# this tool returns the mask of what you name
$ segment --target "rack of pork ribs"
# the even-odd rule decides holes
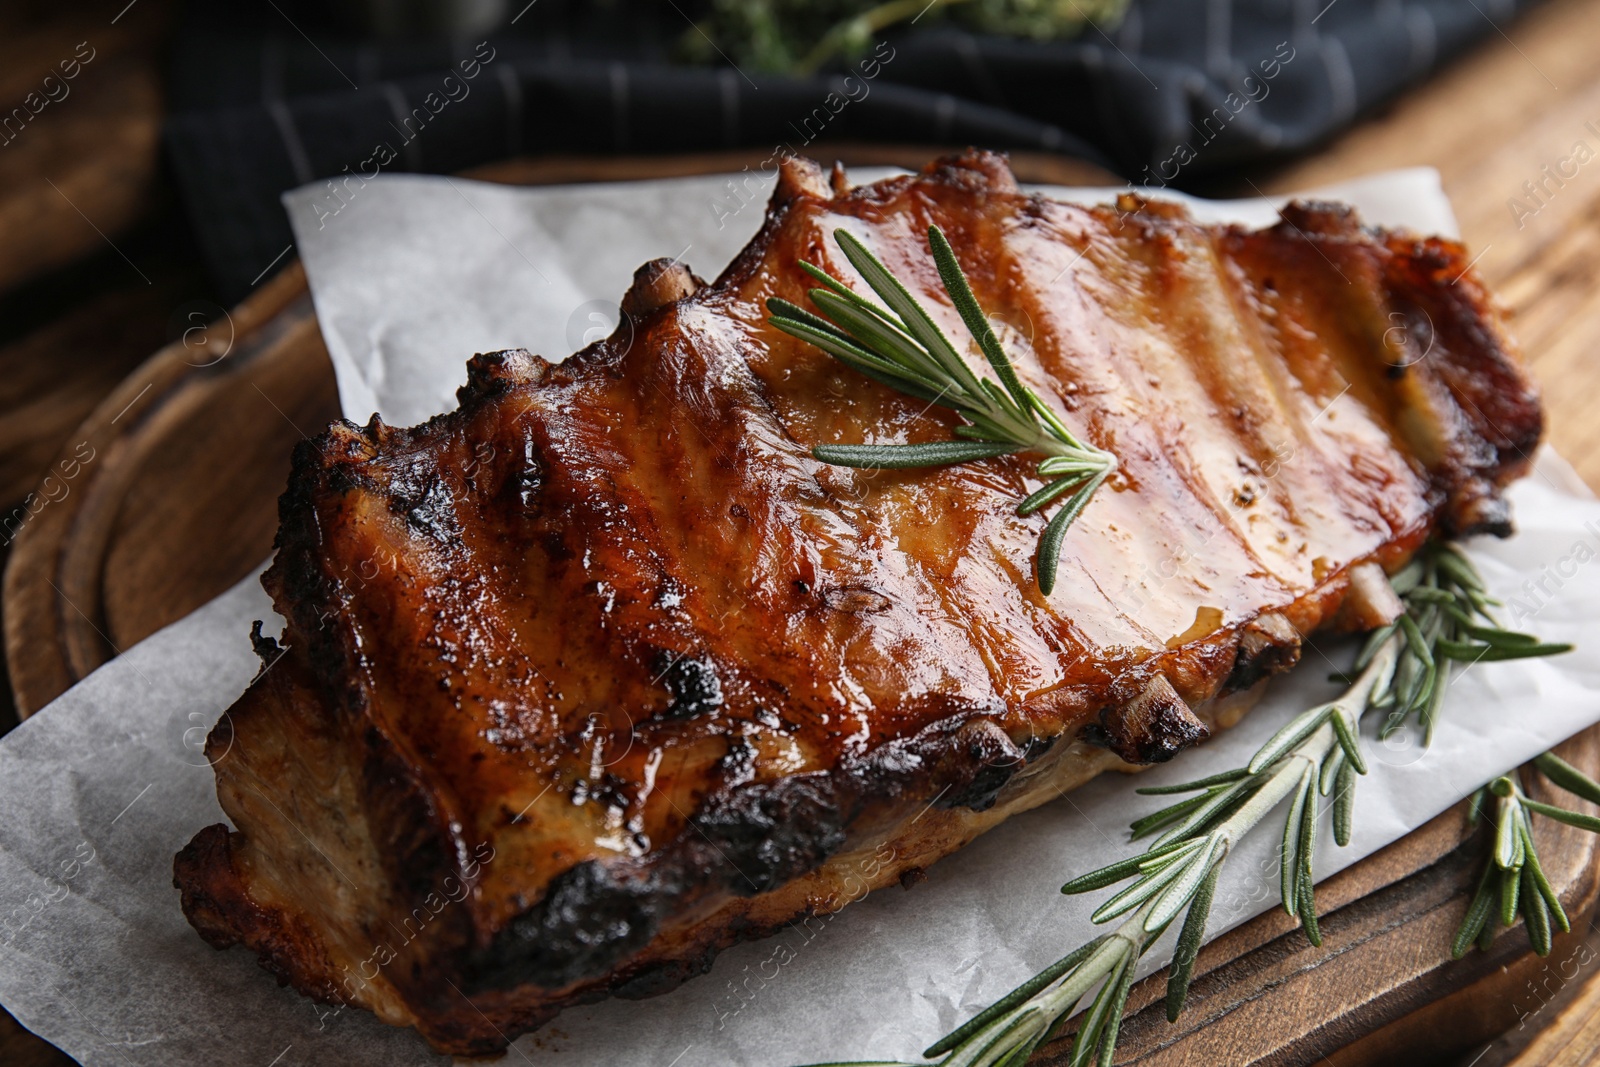
[[[1002,157],[974,151],[860,188],[804,159],[784,165],[760,232],[713,284],[664,259],[642,266],[623,302],[626,325],[556,365],[521,350],[474,356],[456,410],[412,429],[338,422],[296,451],[267,588],[288,625],[277,639],[255,634],[266,668],[214,729],[209,745],[227,825],[203,828],[175,861],[189,921],[212,946],[246,945],[271,972],[311,997],[364,1007],[450,1053],[488,1053],[578,1002],[656,994],[708,969],[718,950],[917,874],[999,822],[1107,770],[1164,760],[1233,722],[1318,628],[1370,629],[1400,610],[1386,579],[1431,536],[1510,532],[1502,486],[1525,471],[1542,433],[1541,407],[1496,309],[1455,241],[1365,228],[1347,207],[1297,202],[1265,230],[1198,224],[1180,206],[1130,197],[1092,209],[1021,192]],[[1028,385],[1121,466],[1066,535],[1054,595],[1037,591],[1033,560],[1045,516],[1017,517],[1014,502],[1036,486],[1025,456],[914,471],[854,471],[812,459],[815,443],[949,440],[955,416],[867,380],[765,322],[768,297],[807,305],[803,258],[866,290],[831,240],[838,226],[855,233],[956,337],[966,337],[927,250],[928,225],[942,227]]]

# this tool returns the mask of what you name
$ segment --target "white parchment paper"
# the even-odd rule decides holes
[[[274,983],[244,950],[214,952],[187,927],[171,884],[171,857],[200,827],[223,818],[200,747],[207,729],[243,689],[258,665],[246,638],[251,620],[274,618],[254,577],[106,665],[0,742],[0,999],[23,1023],[89,1065],[407,1065],[439,1062],[412,1033],[388,1028],[361,1011],[323,1008]],[[709,974],[657,999],[578,1008],[517,1043],[505,1062],[603,1067],[774,1066],[842,1058],[917,1058],[927,1042],[1091,934],[1087,916],[1106,894],[1064,899],[1056,890],[1065,879],[1128,853],[1125,823],[1155,804],[1112,775],[1006,824],[935,868],[913,891],[884,890],[829,917],[723,953]],[[609,330],[633,267],[652,256],[677,256],[710,278],[757,228],[765,190],[750,182],[739,197],[721,178],[522,191],[449,179],[398,177],[371,182],[339,203],[322,187],[287,196],[348,417],[408,424],[451,407],[467,354],[514,345],[560,355]],[[1600,718],[1600,508],[1558,456],[1544,452],[1533,475],[1511,490],[1520,531],[1514,539],[1470,546],[1492,587],[1508,600],[1507,620],[1579,649],[1560,659],[1477,665],[1457,676],[1433,748],[1368,742],[1373,772],[1359,783],[1355,839],[1343,850],[1322,834],[1317,869],[1327,875],[1404,835],[1483,782]],[[1141,778],[1141,784],[1200,776],[1239,764],[1291,713],[1333,693],[1327,669],[1348,662],[1348,645],[1313,650],[1236,729]],[[1327,192],[1355,203],[1371,221],[1449,234],[1455,223],[1431,170],[1377,176]],[[1259,872],[1273,862],[1273,833],[1251,837],[1227,865],[1212,926],[1219,933],[1276,903]],[[1262,202],[1196,205],[1208,218],[1270,223],[1273,206]],[[1059,195],[1101,200],[1106,193],[1060,190]]]

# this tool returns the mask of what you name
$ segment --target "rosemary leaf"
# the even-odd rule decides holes
[[[1027,497],[1017,505],[1016,512],[1020,517],[1032,514],[1080,484],[1082,479],[1073,475],[1067,475],[1047,484]]]
[[[1314,893],[1314,865],[1316,830],[1318,819],[1317,805],[1308,767],[1306,782],[1302,790],[1305,798],[1298,845],[1298,911],[1304,932],[1313,946],[1321,947],[1321,939]]]
[[[1346,750],[1342,747],[1336,750],[1331,751],[1322,764],[1318,779],[1318,791],[1321,796],[1328,796],[1332,791],[1336,777],[1347,761]]]
[[[1390,583],[1397,595],[1404,596],[1411,592],[1422,580],[1426,570],[1423,558],[1419,556],[1409,561],[1403,568],[1390,578]]]
[[[1185,850],[1191,851],[1198,847],[1198,843],[1178,841],[1170,845],[1152,849],[1145,853],[1129,857],[1088,873],[1070,881],[1061,887],[1062,894],[1073,895],[1096,890],[1113,884],[1139,872],[1142,864],[1151,858],[1174,852]]]
[[[1298,911],[1304,933],[1311,946],[1321,948],[1322,942],[1314,890],[1314,881],[1310,875],[1308,862],[1306,871],[1299,884]]]
[[[919,342],[950,376],[969,392],[979,392],[978,381],[959,354],[920,304],[900,282],[854,235],[841,228],[834,231],[835,239],[846,257],[888,307],[898,316],[906,331]]]
[[[772,318],[792,321],[809,327],[820,332],[834,336],[839,341],[850,343],[850,337],[828,320],[784,299],[775,297],[768,299],[766,303]]]
[[[1574,767],[1548,751],[1534,760],[1537,767],[1550,781],[1561,788],[1595,804],[1600,804],[1600,784]]]
[[[1333,829],[1336,843],[1342,847],[1348,845],[1353,827],[1353,815],[1355,784],[1354,768],[1347,762],[1342,766],[1336,781],[1333,814]]]
[[[1050,520],[1041,539],[1037,561],[1037,581],[1040,591],[1047,596],[1054,590],[1061,544],[1070,525],[1084,509],[1103,478],[1097,478],[1078,491]]]
[[[1016,450],[1012,445],[974,441],[940,441],[916,444],[892,445],[818,445],[815,450],[816,457],[828,463],[856,468],[903,469],[960,463],[1009,454]]]
[[[1100,463],[1071,456],[1051,456],[1041,461],[1036,472],[1042,476],[1051,476],[1065,474],[1074,474],[1086,477],[1099,473],[1104,466]]]
[[[1522,805],[1529,810],[1566,824],[1592,832],[1600,832],[1600,817],[1579,813],[1542,803],[1525,797],[1520,800]]]
[[[928,235],[930,246],[942,281],[956,308],[1013,401],[1023,410],[1029,406],[1027,391],[1020,381],[1011,362],[1004,352],[987,318],[981,309],[946,237],[937,227],[930,227]]]
[[[1549,956],[1551,949],[1551,920],[1545,899],[1538,890],[1529,871],[1525,867],[1520,874],[1520,892],[1523,903],[1522,911],[1534,952],[1541,957]]]
[[[1482,642],[1503,647],[1538,647],[1541,643],[1537,636],[1487,627],[1469,622],[1464,624],[1463,628],[1468,635]]]
[[[1503,869],[1514,866],[1517,838],[1517,829],[1516,822],[1512,815],[1512,806],[1515,802],[1509,793],[1502,793],[1494,787],[1504,783],[1509,784],[1509,779],[1501,778],[1491,785],[1491,790],[1499,796],[1498,805],[1497,832],[1494,856],[1495,864]]]
[[[1415,618],[1409,611],[1400,615],[1398,620],[1401,630],[1405,633],[1410,650],[1425,668],[1431,668],[1435,662],[1433,652],[1418,625]]]
[[[1034,1051],[1048,1036],[1048,1030],[1030,1041],[1020,1044],[1003,1059],[996,1063],[994,1067],[1023,1067]]]
[[[1365,641],[1354,665],[1354,673],[1358,673],[1368,666],[1380,648],[1384,646],[1398,627],[1391,623],[1372,632]]]
[[[1336,707],[1330,714],[1330,718],[1345,756],[1358,774],[1366,775],[1367,768],[1352,726],[1347,719],[1342,709]]]
[[[1564,643],[1543,644],[1545,643],[1508,645],[1476,644],[1442,639],[1438,644],[1438,651],[1444,656],[1454,660],[1468,662],[1493,662],[1554,655],[1571,651],[1574,646]]]
[[[1179,818],[1187,814],[1214,797],[1216,793],[1208,792],[1188,798],[1136,820],[1130,826],[1132,839],[1137,840]]]
[[[1500,880],[1501,906],[1500,919],[1501,925],[1510,926],[1516,920],[1521,874],[1520,869],[1515,867],[1503,867],[1500,871]]]
[[[773,317],[769,321],[778,329],[815,345],[852,369],[889,387],[930,402],[938,402],[939,392],[919,380],[908,377],[901,366],[868,352],[850,343],[838,340],[833,334],[816,329],[803,322]]]
[[[1296,915],[1299,903],[1297,851],[1302,837],[1302,822],[1307,801],[1306,788],[1312,770],[1308,767],[1303,773],[1300,783],[1295,790],[1289,811],[1285,819],[1280,852],[1280,880],[1281,902],[1287,913],[1292,916]]]
[[[1124,960],[1107,980],[1082,1021],[1072,1046],[1069,1061],[1072,1067],[1084,1067],[1098,1051],[1099,1038],[1104,1027],[1116,1018],[1111,1012],[1112,1003],[1116,1000],[1117,989],[1122,985],[1125,972],[1131,974],[1135,961],[1129,958]]]
[[[1184,907],[1193,900],[1201,883],[1209,877],[1223,848],[1223,841],[1213,835],[1210,845],[1198,851],[1194,859],[1186,861],[1184,873],[1169,886],[1156,901],[1144,926],[1147,932],[1164,927],[1173,920]]]
[[[1523,872],[1530,877],[1534,889],[1544,901],[1556,926],[1563,932],[1570,932],[1570,923],[1560,902],[1559,897],[1545,875],[1539,862],[1534,844],[1532,840],[1530,828],[1525,828],[1526,842],[1526,861]],[[1526,886],[1522,892],[1527,892]]]
[[[1091,915],[1091,922],[1101,923],[1125,913],[1145,903],[1182,875],[1187,868],[1187,863],[1175,863],[1150,873],[1105,903]]]
[[[1250,772],[1242,768],[1228,771],[1193,781],[1172,785],[1140,787],[1135,790],[1136,794],[1150,796],[1190,792],[1209,788],[1216,785],[1233,783],[1248,776]]]
[[[1468,816],[1468,826],[1475,828],[1481,821],[1488,792],[1486,788],[1481,788],[1472,794],[1469,805]]]
[[[1495,907],[1496,895],[1495,866],[1490,864],[1486,866],[1465,918],[1458,929],[1451,947],[1452,959],[1461,959],[1483,930]]]
[[[1432,562],[1442,571],[1447,573],[1451,580],[1467,589],[1482,593],[1486,588],[1475,567],[1460,549],[1447,541],[1440,546],[1440,550]]]
[[[1186,1001],[1194,965],[1204,941],[1204,934],[1221,868],[1219,861],[1213,864],[1194,896],[1180,934],[1168,981],[1166,995],[1166,1011],[1169,1022],[1176,1022]]]
[[[1225,818],[1262,783],[1259,779],[1245,778],[1217,793],[1158,838],[1155,844],[1162,845],[1207,831],[1215,824]]]
[[[863,309],[857,304],[825,289],[813,289],[809,295],[813,303],[820,309],[850,337],[854,338],[861,347],[890,358],[917,375],[926,375],[930,369],[915,341],[895,325]]]
[[[1099,1043],[1097,1061],[1100,1067],[1111,1067],[1120,1030],[1120,1022],[1135,976],[1136,958],[1130,958],[1117,982],[1113,998],[1109,1003],[1104,1022],[1101,1026],[1102,1035]]]
[[[1304,712],[1294,718],[1264,743],[1252,758],[1246,768],[1248,773],[1257,774],[1307,738],[1323,724],[1331,705],[1323,705]]]

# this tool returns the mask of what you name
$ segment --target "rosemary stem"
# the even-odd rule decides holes
[[[1335,704],[1336,712],[1345,716],[1346,724],[1353,728],[1357,727],[1362,716],[1369,707],[1373,693],[1386,685],[1394,671],[1404,644],[1404,634],[1397,628],[1378,648],[1367,666],[1347,691]]]
[[[1324,724],[1274,766],[1265,784],[1256,791],[1244,805],[1217,828],[1216,833],[1225,839],[1224,849],[1228,850],[1251,829],[1262,821],[1291,793],[1299,786],[1307,767],[1317,767],[1336,741],[1332,726]]]
[[[1298,786],[1307,767],[1318,768],[1338,741],[1332,723],[1325,721],[1313,733],[1283,757],[1271,768],[1268,779],[1239,809],[1217,828],[1216,833],[1224,839],[1224,855],[1248,831],[1263,820]],[[1390,673],[1399,650],[1400,638],[1395,636],[1385,641],[1364,671],[1342,696],[1329,707],[1329,714],[1344,716],[1347,724],[1354,728],[1358,719],[1357,709],[1364,708],[1369,695]]]
[[[1143,905],[1113,931],[1090,958],[1053,990],[1048,988],[1040,993],[1039,997],[1052,1017],[1058,1017],[1083,998],[1101,977],[1109,973],[1123,957],[1130,955],[1136,960],[1154,937],[1143,927],[1156,902],[1154,898]]]

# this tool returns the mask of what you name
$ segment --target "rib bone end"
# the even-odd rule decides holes
[[[1209,735],[1209,730],[1177,693],[1165,676],[1156,673],[1132,700],[1118,707],[1109,707],[1101,712],[1101,723],[1109,746],[1115,754],[1128,763],[1142,764],[1165,762],[1184,749],[1205,740]]]
[[[665,306],[693,295],[699,287],[697,280],[686,266],[674,260],[662,258],[648,262],[637,269],[632,283],[621,303],[622,312],[631,317],[638,318]]]

